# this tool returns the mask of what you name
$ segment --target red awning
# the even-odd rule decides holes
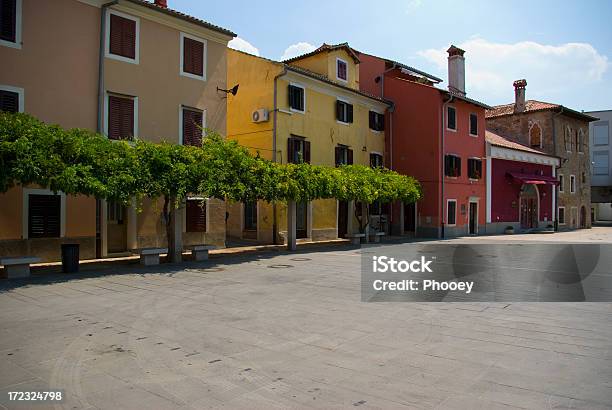
[[[528,184],[532,184],[541,185],[545,184],[558,185],[559,181],[555,177],[539,175],[532,174],[516,173],[510,172],[509,175],[513,178],[523,183]]]

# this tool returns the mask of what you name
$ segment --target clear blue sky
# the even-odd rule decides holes
[[[511,102],[513,98],[512,80],[520,78],[527,78],[527,97],[562,104],[578,110],[612,109],[612,1],[570,1],[556,0],[508,1],[393,0],[384,2],[368,1],[305,1],[301,2],[273,1],[215,1],[169,0],[169,6],[229,29],[256,48],[261,56],[279,60],[291,44],[306,43],[316,47],[324,42],[330,43],[349,42],[355,49],[403,62],[446,79],[445,50],[452,43],[466,48],[467,96],[491,104]],[[308,46],[302,45],[291,50],[305,50]]]

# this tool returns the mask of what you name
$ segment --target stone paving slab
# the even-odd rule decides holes
[[[67,399],[56,408],[82,408],[101,409],[312,408],[507,409],[576,408],[599,409],[612,408],[612,303],[360,303],[360,256],[358,248],[343,246],[302,250],[292,254],[281,251],[219,257],[207,261],[143,268],[135,265],[113,266],[110,270],[36,276],[26,281],[0,281],[0,390],[64,389]]]

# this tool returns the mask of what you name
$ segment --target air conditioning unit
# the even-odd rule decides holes
[[[252,121],[255,123],[265,122],[269,120],[269,113],[267,109],[263,108],[253,111],[252,116]]]

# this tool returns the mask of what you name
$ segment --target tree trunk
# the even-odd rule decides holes
[[[358,207],[361,207],[361,217],[358,213],[357,205],[356,207],[355,205],[354,210],[355,216],[359,223],[359,232],[364,234],[366,229],[369,224],[369,204],[364,204],[360,202]]]
[[[167,244],[168,251],[167,258],[169,262],[177,263],[182,261],[182,253],[177,250],[176,241],[177,237],[176,228],[176,219],[177,215],[176,198],[167,196],[164,196],[164,203],[163,212],[166,226]]]

